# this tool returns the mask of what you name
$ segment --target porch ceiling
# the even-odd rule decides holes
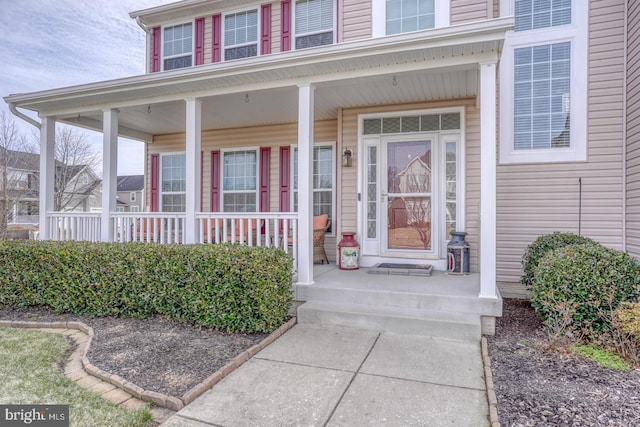
[[[373,39],[306,50],[282,53],[233,62],[209,65],[29,94],[10,95],[5,101],[18,107],[36,111],[42,116],[51,116],[62,122],[98,130],[102,130],[102,110],[118,108],[121,135],[149,141],[151,135],[185,131],[185,99],[198,97],[202,102],[202,128],[210,129],[292,122],[297,121],[298,85],[307,83],[315,85],[315,116],[318,120],[335,118],[339,108],[468,97],[478,95],[478,63],[498,60],[505,32],[512,27],[512,18],[493,20],[378,39]]]

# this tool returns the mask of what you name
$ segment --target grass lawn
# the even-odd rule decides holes
[[[57,334],[25,329],[0,328],[0,376],[2,383],[0,390],[0,404],[70,404],[70,426],[83,427],[124,426],[129,427],[148,426],[151,422],[151,415],[147,409],[129,410],[118,407],[97,394],[84,389],[66,377],[58,370],[58,365],[69,345],[64,336]]]

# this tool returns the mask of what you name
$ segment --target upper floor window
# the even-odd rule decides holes
[[[300,49],[325,45],[333,44],[335,40],[335,0],[296,0],[294,12],[295,14],[295,49]]]
[[[552,27],[571,23],[571,0],[515,0],[514,10],[515,22],[515,31],[523,31],[535,29]]]
[[[378,37],[448,26],[450,19],[450,0],[372,0],[372,31],[373,37]]]
[[[588,15],[587,8],[577,6],[577,0],[513,0],[513,12],[515,16],[515,31],[507,32],[500,69],[500,105],[501,111],[500,142],[500,159],[502,163],[571,161],[586,160],[586,122],[588,54],[586,29],[588,25]]]
[[[136,192],[132,191],[131,193],[130,191],[130,200],[131,202],[135,202],[137,198],[136,196]]]
[[[193,23],[182,24],[164,28],[163,37],[163,70],[170,70],[180,68],[191,67],[193,62]]]
[[[224,60],[230,60],[256,56],[258,53],[258,10],[251,10],[227,14],[224,17]]]
[[[435,24],[435,13],[434,0],[386,0],[386,34],[389,35],[427,29],[434,28]]]

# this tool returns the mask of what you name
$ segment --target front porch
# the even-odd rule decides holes
[[[495,330],[495,317],[502,316],[502,299],[498,293],[497,298],[480,298],[481,274],[455,275],[435,270],[430,277],[414,276],[368,274],[368,268],[346,271],[338,269],[336,265],[314,265],[314,285],[294,284],[295,300],[305,302],[297,308],[298,322],[311,323],[381,330],[405,334],[421,335],[466,340],[479,340],[482,333],[492,335]]]

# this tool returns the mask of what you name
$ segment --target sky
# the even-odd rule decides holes
[[[145,33],[128,14],[134,11],[169,3],[176,0],[0,0],[0,93],[0,98],[17,93],[27,93],[143,74],[145,70]],[[118,175],[144,174],[144,143],[121,138],[118,145]],[[31,137],[35,128],[11,113],[4,101],[0,99],[0,111],[5,112],[15,121],[23,135]],[[97,152],[102,152],[102,134],[76,128],[87,135],[87,139]]]

